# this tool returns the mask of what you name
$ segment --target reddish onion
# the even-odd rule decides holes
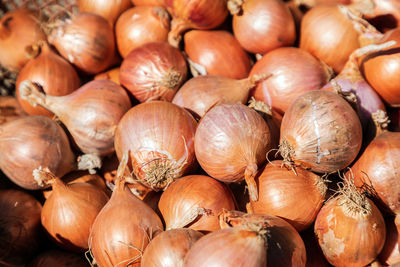
[[[325,199],[327,188],[323,180],[317,175],[301,168],[297,168],[293,170],[282,167],[283,162],[279,160],[270,162],[257,178],[259,197],[258,201],[251,201],[248,207],[248,213],[264,214],[268,214],[281,217],[287,221],[299,231],[306,229],[313,223]]]
[[[106,193],[101,189],[88,183],[81,183],[67,184],[46,169],[39,168],[35,170],[33,174],[35,179],[40,186],[51,184],[53,191],[49,198],[45,202],[41,214],[41,221],[43,226],[53,241],[64,248],[74,251],[81,252],[86,251],[88,247],[88,240],[91,227],[97,215],[109,199]]]
[[[113,26],[115,22],[120,15],[122,13],[133,5],[130,0],[116,0],[112,1],[106,0],[78,0],[78,8],[80,12],[89,12],[97,14],[107,19],[109,23]]]
[[[233,16],[233,31],[236,38],[244,49],[250,52],[264,54],[279,47],[293,45],[296,38],[296,31],[293,17],[288,7],[281,0],[250,0],[244,1],[228,0],[228,7]]]
[[[89,240],[89,248],[96,263],[101,267],[126,266],[139,267],[143,251],[152,238],[158,233],[163,230],[162,222],[153,210],[131,193],[129,189],[125,184],[125,179],[122,177],[125,170],[129,154],[125,153],[118,169],[116,187],[109,201],[100,212],[93,223]]]
[[[117,67],[115,68],[114,68],[105,72],[98,74],[94,77],[94,80],[110,80],[114,82],[119,85],[121,85],[120,82],[119,77],[119,73],[120,69],[121,68]]]
[[[238,182],[244,179],[248,185],[250,197],[254,201],[258,199],[257,187],[254,178],[258,171],[258,167],[266,161],[266,154],[271,148],[271,135],[268,125],[258,113],[248,107],[241,104],[222,104],[211,109],[201,120],[196,131],[195,140],[195,147],[196,157],[202,168],[211,176],[223,182]]]
[[[40,220],[40,215],[42,207],[40,203],[32,196],[22,191],[16,190],[0,190],[0,231],[1,235],[0,240],[0,264],[3,266],[23,266],[40,248],[40,244],[42,240],[42,236]]]
[[[400,262],[400,255],[398,239],[399,238],[399,234],[395,224],[394,219],[393,217],[387,217],[385,221],[386,221],[386,231],[387,231],[385,243],[383,248],[379,255],[379,259],[383,264],[387,265],[391,265]]]
[[[29,9],[21,8],[6,13],[0,20],[0,64],[8,70],[17,72],[20,71],[29,59],[26,55],[26,48],[34,44],[40,40],[46,40],[46,36],[42,31],[39,25],[39,20],[37,12]]]
[[[213,231],[220,229],[218,215],[223,209],[234,210],[236,205],[233,194],[229,188],[224,184],[210,177],[202,175],[190,175],[176,180],[165,190],[160,199],[159,204],[159,208],[165,222],[167,230],[186,227],[192,229],[205,232]]]
[[[131,163],[131,169],[139,182],[155,190],[159,190],[164,188],[170,184],[173,180],[180,177],[185,174],[196,166],[194,147],[194,137],[197,124],[193,117],[185,110],[171,103],[162,101],[151,101],[153,102],[143,103],[134,107],[125,114],[118,125],[115,136],[115,149],[118,157],[121,158],[124,153],[129,152]]]
[[[228,14],[226,4],[226,0],[215,0],[211,1],[199,0],[165,0],[164,3],[173,18],[171,26],[171,30],[168,36],[168,40],[171,45],[177,48],[181,39],[181,34],[187,30],[192,28],[193,29],[206,30],[215,28],[223,23]]]
[[[116,38],[118,49],[122,57],[124,58],[134,49],[146,43],[153,42],[160,42],[167,41],[168,34],[170,27],[170,18],[168,12],[162,7],[141,6],[130,9],[124,12],[118,19],[115,30]]]
[[[9,96],[0,96],[0,124],[2,124],[6,122],[14,120],[27,115],[22,108],[15,97]]]
[[[328,173],[343,169],[353,162],[360,150],[362,141],[362,129],[360,121],[357,115],[349,104],[337,94],[327,91],[322,91],[318,90],[305,93],[295,100],[286,112],[283,118],[281,126],[280,151],[286,165],[298,165],[316,172]]]
[[[385,222],[380,212],[373,202],[364,196],[358,193],[354,185],[347,183],[347,185],[340,189],[341,193],[335,197],[330,199],[322,208],[317,217],[314,228],[320,246],[325,256],[330,263],[335,266],[364,266],[372,262],[378,255],[384,245],[386,234]]]
[[[302,94],[308,91],[319,89],[329,81],[330,77],[329,69],[307,52],[298,48],[290,47],[276,49],[268,53],[254,65],[249,76],[268,73],[273,76],[258,84],[251,93],[256,99],[266,103],[279,113],[284,114],[293,101]]]
[[[219,216],[220,220],[221,228],[233,227],[249,223],[265,223],[268,225],[267,230],[269,231],[268,236],[268,248],[267,253],[268,263],[266,266],[304,267],[306,260],[306,249],[303,241],[296,229],[284,220],[276,216],[260,214],[248,214],[236,211],[228,211],[224,210]]]
[[[76,168],[75,157],[71,150],[68,138],[63,129],[55,122],[47,117],[37,116],[28,116],[3,124],[0,129],[0,168],[14,183],[26,189],[38,189],[40,188],[33,178],[32,171],[40,166],[47,167],[58,176],[62,176]]]
[[[157,42],[159,43],[148,43],[131,51],[121,64],[120,73],[120,83],[126,88],[141,102],[153,100],[162,100],[171,101],[176,92],[181,85],[187,78],[187,68],[185,59],[179,50],[171,46],[167,43]]]
[[[80,255],[73,253],[60,250],[49,250],[42,253],[36,257],[33,261],[29,263],[28,267],[55,267],[53,266],[62,267],[87,267],[88,264],[86,260]]]
[[[73,137],[75,142],[83,153],[92,155],[96,157],[110,155],[114,152],[114,133],[120,119],[131,106],[128,94],[122,87],[111,81],[107,80],[94,80],[84,85],[77,90],[70,94],[65,96],[54,96],[46,95],[40,92],[38,86],[27,80],[21,83],[19,89],[21,98],[28,100],[31,105],[38,104],[53,112],[65,125]],[[95,167],[101,163],[97,162]]]
[[[174,229],[163,232],[155,237],[150,243],[147,247],[143,255],[141,265],[148,267],[183,267],[183,261],[186,254],[188,250],[192,247],[195,242],[203,236],[203,234],[191,229],[182,228],[180,229]]]
[[[96,74],[106,69],[111,64],[114,59],[115,53],[115,46],[113,29],[106,19],[96,14],[84,12],[81,12],[65,20],[59,20],[56,22],[57,26],[52,29],[48,39],[49,43],[54,45],[60,54],[82,71],[88,74]]]
[[[234,79],[242,79],[247,77],[250,71],[251,65],[250,57],[243,49],[233,35],[226,31],[206,31],[194,30],[184,34],[185,51],[189,58],[194,64],[191,64],[192,72],[196,73],[222,76]],[[201,71],[196,69],[200,67]]]
[[[58,55],[49,47],[47,43],[40,43],[36,49],[40,49],[39,54],[36,58],[30,60],[23,68],[19,74],[16,83],[16,92],[18,100],[25,111],[26,112],[31,115],[41,115],[50,117],[54,117],[54,114],[39,106],[33,107],[26,101],[21,99],[18,88],[21,82],[28,79],[37,84],[40,85],[45,93],[50,95],[59,96],[68,95],[80,87],[80,79],[74,68],[63,58]]]

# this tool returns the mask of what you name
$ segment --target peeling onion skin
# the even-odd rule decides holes
[[[210,177],[202,175],[189,175],[176,180],[165,190],[161,197],[158,205],[165,222],[167,230],[172,229],[185,227],[199,231],[206,232],[214,231],[220,229],[218,215],[223,209],[232,210],[236,209],[236,203],[233,195],[230,189],[224,184]]]
[[[280,151],[287,165],[296,165],[316,172],[325,173],[329,173],[343,169],[352,163],[356,157],[361,147],[362,139],[362,128],[358,116],[349,104],[343,98],[336,94],[328,91],[317,90],[305,93],[295,100],[283,117],[281,126]]]
[[[147,247],[142,257],[141,266],[150,267],[183,267],[183,261],[186,254],[196,241],[201,238],[203,234],[192,229],[181,228],[179,229],[172,229],[161,233],[154,238]]]
[[[322,179],[317,175],[301,168],[296,168],[292,170],[282,166],[282,161],[276,160],[268,164],[262,172],[256,179],[258,185],[259,195],[258,201],[250,201],[248,213],[263,214],[267,214],[277,216],[285,220],[295,227],[298,232],[302,231],[309,227],[314,221],[325,200],[327,188]]]
[[[368,265],[376,258],[383,247],[386,235],[386,229],[384,220],[380,212],[370,199],[366,199],[371,210],[365,214],[362,212],[351,212],[346,209],[347,205],[342,203],[339,196],[331,199],[323,206],[317,217],[314,228],[318,241],[327,260],[333,265],[339,267],[356,267]]]

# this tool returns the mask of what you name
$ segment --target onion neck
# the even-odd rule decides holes
[[[258,191],[257,184],[255,180],[255,177],[257,173],[258,169],[258,167],[256,163],[249,163],[245,169],[244,178],[248,187],[250,199],[252,201],[257,201],[258,199]]]
[[[123,154],[118,167],[116,176],[115,185],[115,186],[113,194],[114,196],[114,192],[123,192],[126,188],[125,170],[126,170],[129,158],[129,151],[128,151]]]
[[[374,0],[361,0],[357,1],[353,1],[353,3],[347,6],[352,12],[359,15],[359,17],[363,17],[362,16],[367,14],[371,14],[374,12],[375,6]]]
[[[195,207],[197,208],[192,209],[188,212],[187,212],[182,216],[180,216],[178,220],[174,221],[168,225],[166,225],[166,230],[184,228],[195,221],[199,216],[207,216],[212,215],[212,211],[204,208],[199,207]]]
[[[20,83],[18,90],[20,95],[22,99],[27,101],[33,106],[39,105],[51,111],[52,111],[50,107],[51,103],[50,98],[40,91],[42,89],[41,88],[38,84],[34,83],[30,80],[25,80]]]
[[[78,170],[89,170],[87,171],[91,174],[95,174],[96,173],[96,169],[100,169],[102,165],[102,160],[100,156],[99,155],[91,154],[85,154],[80,156],[79,156],[77,160],[78,162]]]
[[[33,176],[35,181],[37,182],[39,186],[43,187],[48,185],[52,185],[53,189],[64,188],[66,187],[66,184],[59,178],[52,173],[47,167],[43,169],[41,166],[33,171]]]
[[[258,83],[262,82],[267,79],[273,75],[273,74],[268,73],[270,74],[266,74],[254,75],[250,77],[243,79],[237,81],[239,84],[238,88],[240,88],[243,90],[249,91],[258,85]]]
[[[388,132],[388,128],[390,121],[388,116],[386,112],[382,110],[377,110],[376,112],[372,113],[372,115],[371,116],[374,122],[376,129],[376,137],[382,134],[383,133]]]
[[[154,7],[153,10],[153,12],[156,18],[158,18],[158,19],[164,27],[165,28],[169,28],[170,26],[170,18],[169,14],[166,10],[165,8],[161,7]]]
[[[243,13],[243,5],[245,1],[243,0],[228,0],[227,5],[227,7],[231,15],[239,15]]]
[[[176,48],[178,48],[182,38],[181,34],[190,28],[190,23],[180,18],[174,18],[172,21],[171,26],[171,30],[168,35],[168,41],[170,45]]]
[[[248,107],[253,109],[262,114],[264,114],[271,117],[273,115],[271,107],[267,105],[267,104],[262,101],[258,101],[253,97],[252,96],[248,103]]]

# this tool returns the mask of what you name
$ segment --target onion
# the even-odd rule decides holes
[[[165,222],[167,230],[186,227],[192,229],[205,232],[213,231],[220,229],[218,215],[223,209],[234,210],[236,205],[233,194],[226,185],[217,181],[210,177],[202,175],[190,175],[177,180],[170,185],[164,192],[161,197],[159,203],[159,208]]]
[[[168,12],[162,7],[139,6],[130,9],[124,12],[119,18],[116,24],[115,32],[118,49],[122,57],[124,58],[134,49],[146,43],[153,42],[160,42],[167,41],[168,34],[170,27],[170,18]]]
[[[164,0],[131,0],[131,1],[134,5],[135,6],[164,6]]]
[[[9,96],[0,96],[0,125],[6,122],[14,120],[27,115],[22,108],[15,97]]]
[[[258,171],[258,167],[266,161],[266,154],[271,148],[271,134],[268,126],[261,116],[255,111],[241,104],[222,104],[213,108],[203,117],[198,126],[195,137],[195,147],[196,157],[202,168],[211,176],[223,182],[237,182],[245,180],[249,188],[250,199],[255,200],[258,198],[257,187],[254,178]]]
[[[133,5],[130,0],[116,0],[112,1],[106,0],[78,0],[78,8],[80,12],[89,12],[94,13],[103,17],[108,20],[109,24],[113,26],[115,22],[122,12],[123,12]]]
[[[168,40],[171,45],[177,48],[181,39],[181,34],[187,30],[192,28],[193,29],[206,30],[215,28],[222,24],[228,15],[228,11],[226,5],[226,0],[215,0],[211,1],[199,0],[165,0],[164,3],[173,18],[171,26],[171,30],[168,36]]]
[[[400,2],[396,0],[373,0],[375,6],[372,13],[365,16],[369,21],[372,24],[380,30],[384,32],[398,27],[400,26]]]
[[[126,92],[122,87],[111,81],[107,80],[97,80],[89,82],[70,94],[65,96],[54,96],[46,95],[40,92],[38,86],[27,80],[20,83],[19,92],[22,99],[28,100],[31,105],[40,105],[53,112],[65,125],[73,137],[74,140],[82,152],[86,154],[90,154],[96,157],[111,155],[114,151],[114,133],[120,119],[131,106],[129,98]],[[97,162],[96,165],[88,168],[100,167],[101,162]],[[81,161],[82,169],[84,164]]]
[[[141,257],[144,250],[152,238],[158,233],[163,230],[162,222],[153,210],[131,193],[129,189],[125,184],[125,180],[122,176],[125,170],[128,159],[128,154],[126,153],[121,160],[120,166],[118,169],[118,178],[115,189],[109,201],[100,212],[93,223],[89,240],[89,248],[94,259],[97,264],[102,267],[123,266],[140,266]]]
[[[343,13],[344,9],[340,9],[338,5],[318,5],[307,12],[304,16],[301,24],[300,39],[300,48],[307,51],[327,64],[334,69],[337,74],[342,70],[351,53],[360,46],[358,39],[359,34],[354,28],[352,23],[345,13]]]
[[[28,266],[31,267],[52,267],[56,266],[61,267],[72,267],[70,266],[79,267],[87,267],[87,262],[82,256],[69,252],[58,250],[49,250],[42,253],[35,258]]]
[[[248,207],[249,213],[264,214],[268,214],[281,217],[287,221],[299,231],[302,231],[310,226],[314,221],[325,199],[327,188],[323,180],[317,175],[301,168],[297,168],[293,171],[289,169],[282,167],[283,162],[279,160],[270,162],[257,178],[259,197],[258,201],[251,201]]]
[[[341,193],[328,201],[322,208],[316,219],[314,230],[321,248],[325,256],[330,263],[335,266],[364,266],[372,262],[378,255],[384,245],[386,234],[385,222],[380,212],[373,202],[358,192],[353,183],[348,183],[340,189]]]
[[[60,54],[82,71],[88,74],[96,74],[106,69],[111,64],[114,59],[115,53],[115,46],[113,29],[106,19],[96,14],[84,12],[81,12],[68,19],[57,21],[48,38],[49,43],[54,45]]]
[[[234,79],[240,79],[247,78],[250,71],[251,65],[250,57],[249,56],[240,45],[233,35],[226,31],[204,31],[194,30],[184,34],[185,51],[189,58],[194,64],[191,64],[192,72],[197,73],[196,66],[201,66],[201,69],[204,69],[206,74],[223,76]]]
[[[159,42],[157,43],[148,43],[131,51],[122,63],[120,70],[120,80],[122,85],[126,88],[141,102],[153,100],[162,100],[171,101],[177,90],[186,79],[187,75],[187,69],[186,62],[179,50],[165,43]]]
[[[61,127],[55,122],[47,117],[37,116],[27,116],[1,125],[0,131],[0,168],[14,183],[26,189],[39,189],[40,187],[35,181],[32,175],[33,170],[40,166],[47,167],[58,176],[61,177],[76,168],[75,161],[75,157],[71,150],[67,136]]]
[[[395,41],[398,43],[384,50],[369,54],[369,55],[363,58],[361,68],[367,81],[385,101],[388,104],[392,106],[400,106],[400,85],[399,87],[400,79],[398,74],[400,70],[400,55],[399,51],[400,45],[400,29],[395,29],[385,34],[382,40],[384,42],[391,40]]]
[[[42,239],[42,234],[40,222],[40,215],[42,207],[40,203],[32,196],[22,191],[16,190],[2,190],[0,193],[0,231],[1,235],[0,250],[0,264],[3,266],[22,266],[39,250]]]
[[[54,52],[51,49],[46,43],[41,43],[37,49],[40,49],[39,55],[35,58],[30,60],[23,68],[19,74],[16,83],[16,87],[17,89],[22,81],[29,80],[41,86],[44,92],[50,95],[59,96],[68,95],[80,87],[80,79],[74,68],[63,58],[59,56]],[[16,91],[18,99],[23,109],[30,115],[40,115],[47,116],[51,118],[54,114],[39,106],[33,107],[26,101],[21,99],[18,89]]]
[[[267,252],[268,236],[269,232],[265,224],[259,223],[249,223],[235,227],[218,230],[203,237],[193,245],[186,255],[184,263],[184,267],[203,267],[207,266],[242,267],[260,267],[267,266]]]
[[[196,167],[196,163],[194,149],[194,137],[197,124],[193,117],[185,110],[171,103],[162,101],[154,101],[146,103],[139,104],[127,112],[121,120],[116,131],[115,140],[115,148],[118,158],[121,158],[124,153],[129,152],[131,163],[131,169],[139,182],[155,190],[159,190],[165,188],[175,179],[180,177]]]
[[[121,85],[120,82],[119,77],[119,73],[120,69],[121,68],[117,67],[115,68],[114,68],[105,72],[98,74],[94,77],[94,80],[110,80],[114,82],[119,85]]]
[[[336,94],[331,92],[318,90],[305,93],[295,100],[291,106],[286,112],[283,118],[281,126],[280,151],[286,165],[297,165],[316,172],[327,173],[334,172],[342,169],[348,166],[356,157],[361,147],[362,139],[362,129],[360,121],[357,115],[352,108],[346,101]]]
[[[185,256],[187,252],[193,245],[197,240],[203,236],[201,233],[191,229],[181,228],[183,229],[174,229],[163,232],[155,237],[150,243],[147,247],[144,254],[141,262],[142,266],[151,267],[183,267],[183,261]]]
[[[228,6],[230,11],[233,16],[233,31],[236,38],[244,49],[250,52],[264,54],[279,47],[293,45],[296,38],[296,32],[294,20],[288,7],[281,0],[250,0],[244,1],[228,0]]]
[[[302,94],[308,91],[319,89],[329,81],[330,77],[329,70],[319,61],[307,52],[297,48],[291,47],[275,49],[264,56],[254,65],[249,76],[268,73],[273,76],[258,84],[256,88],[250,93],[257,99],[266,103],[279,113],[284,114],[293,101]]]
[[[220,215],[220,220],[221,228],[233,227],[242,225],[248,223],[262,223],[267,225],[268,237],[268,247],[267,254],[268,264],[265,266],[271,266],[304,267],[306,260],[306,251],[304,243],[297,231],[289,223],[278,217],[270,215],[258,214],[246,214],[241,212],[224,210]]]
[[[9,70],[19,72],[29,59],[25,53],[25,49],[40,40],[46,40],[46,35],[41,30],[39,23],[39,18],[36,11],[23,8],[21,8],[6,13],[0,20],[0,64]]]
[[[379,255],[379,258],[382,263],[386,265],[391,265],[400,262],[400,255],[398,239],[399,237],[398,231],[395,224],[394,219],[393,217],[387,217],[386,220],[386,232],[387,230],[385,243],[383,248]]]

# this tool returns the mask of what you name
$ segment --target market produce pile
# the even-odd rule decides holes
[[[78,0],[74,3],[59,1],[23,1],[3,0],[0,24],[0,266],[49,266],[246,267],[400,266],[400,0]],[[44,12],[50,6],[52,13]]]

